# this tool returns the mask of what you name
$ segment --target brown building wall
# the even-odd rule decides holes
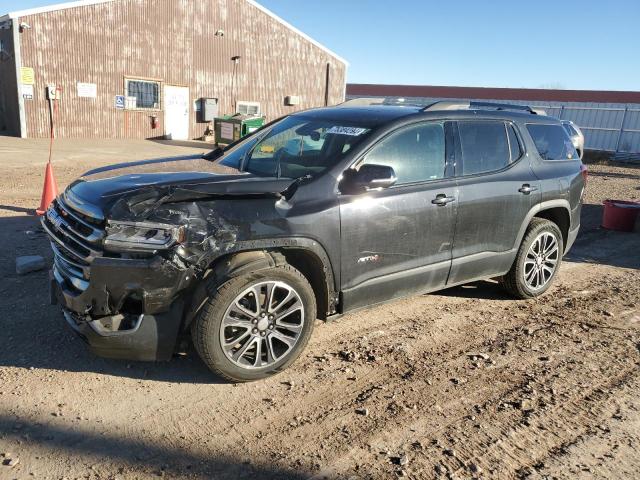
[[[19,110],[17,84],[15,64],[15,56],[13,40],[13,32],[11,28],[0,29],[0,43],[3,47],[0,51],[0,135],[7,135],[16,136],[20,134],[20,130]]]
[[[235,82],[236,100],[260,101],[263,114],[270,120],[294,110],[324,105],[327,63],[330,69],[329,105],[344,100],[346,66],[337,59],[245,0],[117,0],[112,2],[36,14],[23,18],[32,28],[21,33],[22,65],[34,68],[36,81],[34,99],[25,102],[28,137],[43,137],[49,134],[49,117],[46,84],[59,84],[63,90],[57,115],[57,135],[67,137],[122,137],[149,138],[164,135],[163,112],[114,109],[114,95],[124,95],[124,77],[160,80],[164,84],[190,86],[190,138],[200,138],[207,124],[197,122],[193,101],[201,97],[219,98],[219,113],[232,113],[233,56],[240,55]],[[83,98],[77,96],[77,82],[96,83],[98,98]],[[284,106],[285,95],[299,95],[302,103],[295,107]],[[161,124],[152,130],[150,118],[155,113]],[[216,30],[224,30],[224,36],[215,36]]]

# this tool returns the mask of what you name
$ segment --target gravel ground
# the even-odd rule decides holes
[[[318,324],[306,353],[284,374],[258,383],[231,385],[210,374],[192,351],[159,364],[111,361],[93,357],[65,326],[56,307],[48,305],[45,271],[19,276],[14,273],[16,255],[40,254],[51,260],[48,244],[31,213],[39,202],[46,143],[0,138],[0,242],[0,304],[5,312],[0,322],[0,479],[54,479],[213,478],[217,479],[390,478],[640,478],[640,235],[604,231],[598,227],[604,198],[639,199],[640,168],[592,164],[580,238],[563,264],[556,285],[543,297],[530,301],[513,301],[493,282],[479,282],[432,294],[412,297]],[[55,168],[60,188],[88,168],[119,160],[204,151],[203,145],[192,148],[145,142],[66,142],[56,145]]]

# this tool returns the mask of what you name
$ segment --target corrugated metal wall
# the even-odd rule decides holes
[[[13,33],[12,28],[0,28],[0,131],[0,135],[19,135],[19,110],[17,94],[17,82],[16,75],[13,39]],[[9,23],[5,24],[8,27]]]
[[[403,97],[405,103],[427,104],[442,100],[461,100],[506,102],[534,106],[545,109],[548,115],[563,119],[572,121],[581,128],[585,136],[585,149],[623,153],[640,153],[640,104],[599,103],[583,102],[558,102],[493,99],[469,99],[425,97]],[[348,99],[360,98],[366,95],[347,95]],[[397,99],[402,97],[387,97],[378,98]]]
[[[592,103],[531,102],[530,102],[528,103],[540,106],[546,110],[548,114],[561,119],[571,120],[582,129],[585,136],[585,149],[627,153],[635,153],[640,152],[640,104]]]
[[[285,95],[300,95],[301,101],[295,110],[324,105],[327,64],[332,72],[328,98],[331,105],[344,100],[346,65],[245,0],[118,0],[113,2],[37,14],[20,19],[33,27],[21,34],[22,64],[35,68],[36,84],[34,100],[25,102],[28,137],[42,137],[48,134],[49,118],[45,89],[48,83],[58,83],[64,88],[57,120],[59,137],[123,137],[146,138],[163,135],[163,113],[157,113],[160,123],[159,129],[151,129],[150,111],[116,110],[113,97],[124,94],[124,77],[160,80],[163,84],[189,86],[191,101],[201,97],[219,97],[219,113],[232,113],[233,56],[240,55],[235,86],[237,100],[259,101],[268,121],[295,109],[284,105]],[[77,94],[77,82],[96,83],[97,98],[80,98]],[[191,103],[190,138],[202,136],[206,124],[196,122],[196,113]],[[218,29],[224,30],[224,36],[214,36]]]

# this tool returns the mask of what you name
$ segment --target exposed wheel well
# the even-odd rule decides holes
[[[555,207],[537,213],[535,217],[549,220],[556,224],[562,233],[563,241],[563,245],[566,250],[570,225],[570,215],[567,209],[562,207]]]
[[[324,271],[324,267],[322,260],[313,253],[306,249],[288,248],[283,248],[280,252],[285,256],[287,263],[295,268],[302,273],[309,282],[315,294],[317,306],[317,318],[322,319],[326,319],[329,308],[329,295],[327,279]]]
[[[218,259],[205,271],[204,279],[211,275],[217,275],[221,278],[228,278],[257,269],[266,268],[285,261],[299,271],[309,282],[316,298],[317,312],[317,318],[326,320],[329,310],[329,294],[330,289],[322,260],[311,251],[301,248],[282,248],[270,250],[254,250],[232,253]],[[189,294],[188,301],[190,307],[186,310],[183,330],[187,329],[211,292],[207,292],[204,281],[198,284]]]

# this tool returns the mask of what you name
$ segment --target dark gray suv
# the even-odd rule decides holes
[[[143,360],[169,359],[179,345],[190,336],[205,364],[231,381],[255,380],[282,371],[298,357],[311,336],[315,321],[407,295],[437,290],[480,279],[500,278],[508,292],[518,298],[536,297],[548,289],[578,231],[586,171],[560,122],[525,107],[501,104],[440,102],[429,106],[343,106],[300,112],[272,122],[245,139],[201,157],[181,157],[122,164],[92,170],[70,185],[48,210],[41,223],[50,236],[55,259],[51,274],[52,300],[61,303],[66,320],[98,355]]]

